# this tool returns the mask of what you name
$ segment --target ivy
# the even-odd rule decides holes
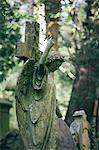
[[[14,60],[14,53],[16,45],[20,38],[20,30],[19,25],[20,15],[18,13],[18,8],[17,6],[19,5],[14,5],[13,7],[5,0],[0,0],[0,82],[2,82],[6,77],[7,72],[15,66],[15,61],[17,60]]]

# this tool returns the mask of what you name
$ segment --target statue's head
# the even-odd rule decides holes
[[[41,55],[40,59],[35,62],[35,66],[36,66],[34,70],[34,74],[33,78],[35,78],[34,88],[39,90],[39,87],[41,90],[41,86],[40,88],[43,78],[44,80],[44,76],[47,75],[48,77],[48,73],[50,73],[56,71],[61,65],[65,60],[63,55],[58,52],[54,51],[52,51],[47,54],[49,55],[47,55],[45,60],[43,59],[45,55],[46,52],[45,52]],[[37,82],[37,87],[36,85]]]

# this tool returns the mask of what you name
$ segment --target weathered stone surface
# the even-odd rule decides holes
[[[20,43],[17,45],[16,54],[15,52],[16,57],[18,57],[24,60],[31,58],[35,60],[39,50],[38,46],[39,40],[39,24],[36,22],[27,21],[26,23],[25,32],[25,41],[24,43]]]
[[[20,134],[18,130],[14,129],[16,130],[11,131],[2,139],[0,139],[0,150],[25,150],[23,142]]]
[[[57,128],[61,129],[59,131],[59,137],[58,148],[57,146],[56,150],[75,150],[75,147],[74,142],[72,138],[71,134],[68,127],[65,122],[61,119],[57,118],[56,120],[57,124]],[[21,136],[18,130],[14,129],[16,130],[11,131],[2,139],[0,139],[0,150],[27,150],[29,149],[25,149]],[[46,150],[48,150],[47,148]]]
[[[68,126],[67,125],[62,119],[58,118],[57,117],[57,122],[59,129],[59,146],[57,150],[76,150],[75,144],[71,134]]]
[[[41,56],[40,60],[29,59],[25,64],[21,73],[18,80],[16,90],[16,106],[18,122],[20,131],[26,150],[66,150],[66,148],[70,147],[70,149],[68,150],[73,150],[71,146],[69,144],[73,145],[74,150],[75,150],[73,140],[68,128],[59,119],[57,124],[56,109],[56,98],[55,87],[53,79],[49,72],[51,71],[48,66],[49,64],[51,68],[55,68],[52,66],[55,65],[55,61],[57,67],[53,70],[55,71],[61,65],[64,60],[63,58],[63,61],[61,56],[61,61],[59,58],[57,54],[50,58],[52,58],[51,63],[46,64],[47,60],[47,56],[49,51],[48,47],[42,56]],[[65,136],[66,134],[62,135],[64,134],[62,133],[66,131],[68,135],[65,142]],[[58,61],[62,62],[57,65],[57,63]],[[52,63],[53,61],[54,59],[54,63]],[[62,126],[61,128],[59,127]]]

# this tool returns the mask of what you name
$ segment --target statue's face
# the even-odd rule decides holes
[[[45,64],[43,70],[44,68],[44,70],[43,74],[41,70],[41,73],[40,71],[38,75],[38,64],[37,62],[34,66],[33,78],[32,79],[33,83],[32,81],[33,86],[34,96],[35,100],[38,100],[42,98],[40,97],[42,97],[46,94],[47,90],[48,82],[48,69]]]

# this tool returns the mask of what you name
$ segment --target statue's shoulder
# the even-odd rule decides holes
[[[30,58],[32,59],[28,59],[23,66],[20,76],[25,75],[26,77],[28,72],[29,73],[33,72],[34,68],[35,61],[33,60],[35,59]]]
[[[27,60],[25,64],[23,66],[21,73],[19,75],[17,83],[17,86],[22,83],[21,82],[21,80],[23,84],[23,81],[26,82],[26,79],[30,78],[33,74],[34,69],[34,65],[35,63],[33,59],[28,59],[30,60]],[[31,76],[30,77],[30,75],[31,75]]]
[[[15,95],[17,99],[20,99],[20,97],[25,96],[26,96],[27,92],[28,94],[29,86],[31,85],[32,77],[33,77],[34,65],[35,63],[33,59],[29,59],[24,65],[20,74],[19,75],[17,82],[16,88]]]

